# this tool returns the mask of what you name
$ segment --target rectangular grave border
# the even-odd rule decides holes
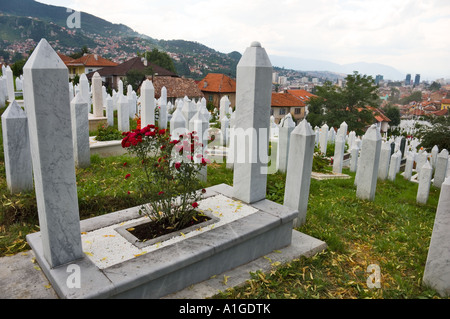
[[[27,240],[35,254],[38,263],[60,298],[75,299],[82,298],[159,298],[234,268],[252,261],[273,251],[289,246],[292,240],[293,222],[298,215],[297,211],[271,201],[264,199],[249,205],[259,210],[257,212],[230,223],[149,253],[134,258],[101,270],[86,256],[65,265],[51,268],[44,257],[40,232],[27,235]],[[86,232],[116,224],[139,217],[139,207],[136,207],[80,221],[81,231]],[[205,198],[220,194],[233,199],[233,188],[225,184],[220,184],[206,189]],[[80,287],[74,287],[73,277],[80,273],[81,283]]]

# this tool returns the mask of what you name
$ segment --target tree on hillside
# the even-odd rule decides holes
[[[77,52],[70,55],[69,56],[74,59],[77,59],[83,56],[85,55],[83,54],[88,54],[89,52],[89,50],[87,46],[85,45],[80,49],[81,50]]]
[[[400,111],[397,107],[390,104],[384,108],[384,111],[387,117],[391,120],[389,123],[390,126],[397,126],[400,124],[401,116]]]
[[[356,72],[346,77],[346,86],[342,88],[334,85],[330,81],[325,82],[323,86],[317,88],[316,97],[310,99],[309,113],[307,117],[308,121],[314,121],[313,126],[320,124],[317,123],[326,123],[330,127],[339,127],[341,123],[345,121],[348,125],[348,129],[354,131],[359,135],[363,134],[365,127],[374,123],[374,117],[372,111],[368,110],[366,106],[378,107],[379,99],[376,92],[377,90],[374,80],[371,76],[362,75]]]
[[[137,91],[141,84],[143,80],[145,80],[146,76],[149,76],[153,74],[153,69],[150,67],[145,68],[147,69],[142,70],[132,69],[127,72],[126,77],[124,83],[125,87],[129,85],[131,85],[132,86],[134,91]]]
[[[440,116],[438,117],[429,117],[428,119],[432,125],[430,126],[422,126],[418,132],[418,136],[421,140],[420,147],[424,147],[427,151],[431,151],[431,150],[436,144],[440,150],[445,149],[450,150],[450,116]]]
[[[172,72],[176,73],[176,71],[174,63],[172,59],[167,53],[160,51],[156,48],[151,51],[147,51],[141,55],[146,58],[148,61],[153,63],[163,68]]]

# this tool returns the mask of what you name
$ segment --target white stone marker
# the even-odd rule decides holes
[[[11,194],[32,190],[33,188],[33,176],[28,127],[28,122],[26,114],[14,99],[1,116],[4,154],[5,169],[7,186]]]
[[[356,172],[357,170],[358,160],[359,152],[359,148],[357,144],[353,142],[352,147],[350,152],[351,154],[350,167],[350,171],[352,172]]]
[[[229,120],[227,116],[223,116],[220,121],[221,125],[221,145],[223,146],[227,146],[229,142]]]
[[[429,194],[429,190],[430,188],[433,169],[429,161],[427,160],[420,170],[419,181],[418,179],[419,185],[416,199],[417,203],[424,204],[427,202]]]
[[[92,78],[92,87],[93,113],[94,117],[104,117],[103,112],[103,99],[102,84],[102,80],[98,72],[95,72]],[[86,101],[85,99],[86,103],[88,103],[87,99]]]
[[[107,95],[106,100],[106,112],[107,122],[108,126],[113,126],[114,124],[114,102],[111,96],[109,95]]]
[[[292,117],[289,112],[284,118],[279,129],[278,145],[276,165],[276,170],[282,172],[286,172],[288,164],[289,153],[290,137],[292,132],[295,128],[295,123],[292,119]]]
[[[388,177],[391,158],[391,147],[389,143],[387,142],[382,142],[382,144],[380,154],[379,165],[378,174],[378,178],[381,180],[386,180]]]
[[[298,126],[293,130],[290,138],[289,157],[287,168],[285,190],[284,201],[284,205],[299,211],[298,217],[294,222],[294,227],[298,227],[305,223],[308,203],[311,176],[315,142],[315,134],[310,125],[306,120],[302,120]]]
[[[447,150],[443,149],[437,156],[436,165],[433,184],[436,187],[440,188],[445,179],[446,173],[447,172],[448,158],[449,154]]]
[[[333,159],[333,163],[332,172],[340,174],[341,172],[342,174],[343,163],[343,159],[345,147],[345,135],[341,134],[337,134],[335,140],[335,150]]]
[[[423,277],[423,284],[434,289],[443,297],[450,297],[450,177],[447,177],[442,184],[434,224]]]
[[[68,75],[68,69],[46,40],[42,39],[39,43],[23,68],[24,74],[24,99],[27,104],[27,111],[36,196],[44,257],[52,268],[68,263],[83,257],[81,238],[78,202],[73,150],[69,90],[67,85]]]
[[[398,164],[399,154],[400,153],[396,152],[391,156],[390,160],[388,178],[389,180],[394,181],[396,177]],[[401,152],[400,155],[401,157]]]
[[[259,42],[254,42],[245,51],[237,66],[236,111],[236,125],[235,132],[237,136],[236,155],[242,152],[246,156],[242,162],[237,155],[234,165],[233,189],[235,197],[246,203],[251,203],[266,198],[269,129],[272,86],[272,65],[266,52]]]
[[[320,152],[325,155],[326,154],[328,139],[328,131],[329,129],[327,124],[325,122],[321,128],[320,132],[319,141]]]
[[[358,198],[368,200],[373,200],[375,196],[379,162],[380,151],[381,147],[381,136],[374,123],[373,125],[369,127],[362,139],[361,156],[358,167],[358,177],[356,194]]]
[[[82,95],[84,100],[88,103],[88,111],[90,114],[91,110],[91,101],[89,89],[89,82],[85,73],[81,74],[79,82],[79,90]]]
[[[155,92],[153,84],[150,80],[146,79],[141,86],[141,127],[143,128],[149,125],[155,125]]]
[[[437,158],[439,151],[439,149],[437,145],[434,145],[431,151],[431,156],[430,161],[433,168],[437,167],[436,166]]]
[[[9,65],[8,65],[5,70],[5,71],[6,82],[7,86],[8,99],[11,103],[14,99],[15,101],[15,93],[14,84],[13,73]]]
[[[406,157],[406,161],[404,175],[403,174],[404,179],[409,180],[411,180],[413,167],[414,161],[414,155],[412,152],[408,152]]]
[[[186,97],[185,97],[183,101],[182,113],[184,116],[186,120],[186,129],[189,130],[189,123],[192,118],[197,112],[194,104],[190,102],[193,102]]]
[[[161,95],[159,105],[159,117],[158,124],[159,128],[164,129],[165,129],[169,126],[167,126],[168,120],[168,115],[167,96],[167,91],[166,87],[162,87],[161,91]]]
[[[73,143],[75,166],[82,168],[87,168],[90,164],[90,157],[89,134],[89,115],[87,111],[86,101],[85,101],[79,92],[72,101],[70,105],[71,109],[72,134],[73,138]]]
[[[187,130],[186,127],[186,120],[182,113],[180,108],[178,107],[177,107],[172,115],[172,117],[170,121],[170,125],[171,139],[173,140],[177,140],[179,139],[179,135],[185,134]]]
[[[220,120],[224,117],[225,117],[229,110],[231,103],[229,100],[228,96],[223,96],[220,100],[220,105],[219,112],[220,110],[219,116],[219,120]]]
[[[118,103],[118,110],[117,114],[118,122],[118,130],[124,132],[128,132],[130,127],[129,124],[129,101],[127,97],[122,94],[119,96]]]

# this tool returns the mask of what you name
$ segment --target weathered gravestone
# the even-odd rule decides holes
[[[33,177],[31,157],[27,115],[18,104],[15,99],[1,116],[2,125],[3,143],[5,168],[7,187],[11,193],[19,193],[23,191],[28,191],[33,189]]]
[[[445,149],[443,149],[437,156],[435,170],[433,184],[436,187],[440,188],[445,179],[447,169],[449,152]]]
[[[155,125],[155,92],[153,84],[150,80],[146,79],[141,86],[141,127],[145,127],[149,125]]]
[[[233,184],[234,196],[247,204],[266,198],[268,145],[270,112],[272,85],[272,66],[265,50],[259,42],[253,42],[250,47],[246,49],[237,67],[236,110],[236,137],[236,159],[234,166],[234,173]],[[239,158],[240,154],[244,154],[244,158]]]
[[[363,137],[362,141],[361,154],[358,166],[357,177],[357,187],[356,194],[358,198],[368,200],[373,200],[375,196],[379,162],[381,143],[381,136],[375,125],[371,125],[368,129]]]
[[[442,185],[440,194],[430,243],[423,278],[423,284],[436,290],[442,297],[450,297],[450,177],[447,177]]]
[[[69,90],[67,85],[68,69],[46,40],[42,39],[37,46],[24,67],[24,89],[30,135],[30,141],[37,203],[43,255],[50,267],[57,267],[83,257],[81,240],[76,179],[73,152]]]
[[[418,181],[419,183],[417,194],[416,201],[421,204],[426,204],[427,200],[428,200],[429,192],[431,181],[433,169],[429,161],[427,160],[420,170],[420,173]]]
[[[90,153],[89,130],[89,114],[87,108],[87,101],[85,101],[79,92],[72,100],[70,104],[73,142],[74,156],[75,164],[77,167],[84,168],[88,167],[90,164]]]
[[[315,142],[315,134],[310,125],[306,120],[302,120],[301,122],[292,132],[290,140],[289,153],[289,158],[287,166],[284,201],[284,205],[299,211],[298,217],[294,222],[294,227],[298,227],[305,223],[308,203],[311,176]]]

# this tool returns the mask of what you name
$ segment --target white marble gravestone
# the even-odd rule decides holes
[[[120,94],[118,100],[118,109],[117,113],[118,123],[118,130],[124,132],[128,132],[130,128],[129,119],[129,106],[130,104],[127,96]]]
[[[291,113],[288,113],[283,119],[279,128],[278,142],[277,146],[278,146],[277,154],[276,167],[277,171],[286,172],[288,164],[289,153],[290,137],[292,132],[295,128],[295,123],[292,119]]]
[[[449,152],[445,149],[443,149],[437,156],[435,170],[433,184],[436,187],[440,188],[445,179],[447,169]]]
[[[42,39],[39,43],[23,68],[24,76],[24,99],[27,104],[27,112],[30,136],[30,140],[39,222],[44,258],[52,268],[62,265],[83,257],[81,240],[76,179],[73,152],[69,90],[67,83],[69,74],[66,66],[46,40]]]
[[[333,164],[332,171],[335,173],[341,174],[342,172],[343,164],[343,160],[345,148],[345,135],[339,133],[339,134],[336,135],[335,142],[335,150],[333,160]]]
[[[382,144],[380,154],[379,165],[378,174],[378,178],[381,180],[386,180],[388,177],[391,158],[391,148],[389,143],[387,142],[382,142]]]
[[[325,155],[326,154],[328,139],[328,132],[329,128],[327,124],[325,124],[327,123],[323,124],[320,130],[319,142],[320,152]]]
[[[113,98],[109,95],[107,95],[106,100],[106,114],[107,122],[108,126],[113,126],[114,124],[114,105]]]
[[[298,210],[299,214],[298,218],[294,222],[294,227],[298,227],[305,223],[306,217],[309,194],[311,176],[315,141],[315,134],[310,125],[306,120],[302,120],[300,123],[292,132],[290,140],[289,153],[289,158],[287,166],[284,202],[285,206]]]
[[[28,191],[33,189],[33,181],[32,162],[30,148],[30,143],[28,129],[28,122],[26,114],[14,99],[1,116],[3,140],[4,158],[5,168],[7,187],[12,194],[24,191]]]
[[[151,81],[146,79],[141,86],[141,128],[145,127],[149,125],[155,125],[155,92],[153,84]]]
[[[241,152],[245,155],[243,160],[237,156],[234,164],[233,193],[235,197],[246,203],[253,203],[266,197],[269,128],[272,87],[272,65],[266,52],[259,42],[254,42],[245,51],[237,66],[236,112],[235,143],[235,151],[238,156]]]
[[[104,117],[103,112],[103,98],[102,83],[102,79],[99,74],[98,72],[95,72],[92,78],[92,91],[93,109],[93,113],[94,117]],[[87,100],[86,103],[88,103]]]
[[[358,198],[368,200],[373,200],[375,196],[379,162],[381,143],[381,136],[375,124],[368,128],[362,140],[361,155],[358,166],[357,189],[356,194]]]
[[[450,177],[447,177],[442,184],[432,233],[423,278],[423,284],[436,290],[442,297],[450,297]]]
[[[70,105],[71,109],[72,134],[73,138],[74,158],[76,167],[85,168],[90,165],[90,153],[89,130],[89,114],[87,111],[86,101],[85,101],[79,92],[72,100]]]
[[[422,204],[426,204],[427,200],[428,200],[431,181],[433,169],[430,162],[427,160],[423,166],[421,167],[420,171],[419,180],[418,178],[419,185],[417,193],[416,202]]]

